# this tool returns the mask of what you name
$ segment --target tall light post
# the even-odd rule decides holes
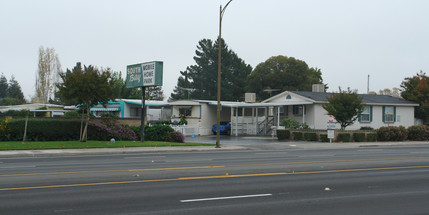
[[[230,0],[225,6],[223,9],[221,4],[220,6],[219,25],[219,35],[218,42],[219,46],[218,55],[218,77],[217,96],[217,119],[216,144],[216,148],[220,148],[220,123],[221,113],[220,115],[221,109],[221,61],[221,31],[223,14],[225,13],[225,10],[232,0]]]

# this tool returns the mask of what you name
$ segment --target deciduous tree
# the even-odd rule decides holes
[[[58,56],[55,52],[55,48],[44,48],[42,45],[39,49],[39,54],[38,69],[36,75],[36,97],[42,100],[44,103],[48,103],[50,99],[54,99],[55,86],[58,81],[58,74],[62,71],[60,62]]]
[[[323,108],[327,111],[329,115],[333,115],[336,121],[341,124],[341,129],[344,130],[348,126],[353,124],[357,120],[358,116],[363,110],[364,106],[362,103],[362,99],[355,91],[351,91],[349,87],[347,91],[342,91],[340,87],[339,93],[334,93],[329,97],[327,99],[329,103],[323,104]]]
[[[56,85],[58,89],[56,95],[63,101],[72,101],[77,103],[75,104],[80,104],[86,111],[87,117],[83,133],[82,131],[81,141],[86,142],[86,134],[89,120],[90,108],[97,104],[106,104],[109,100],[113,99],[113,85],[110,70],[98,70],[95,66],[90,66],[82,68],[81,63],[77,63],[75,67],[71,70],[67,69],[66,73],[60,73],[60,76],[63,82]]]
[[[415,107],[415,117],[424,120],[425,124],[429,122],[429,78],[423,71],[419,71],[421,72],[412,77],[405,78],[401,85],[401,95],[404,99],[418,103],[419,103],[419,107]]]
[[[273,89],[277,90],[280,92],[288,90],[293,91],[312,91],[312,84],[319,84],[323,83],[320,69],[316,68],[309,68],[306,62],[290,57],[280,55],[278,56],[273,56],[264,62],[257,65],[248,78],[247,91],[250,92],[256,93],[258,100],[263,100],[269,98]]]

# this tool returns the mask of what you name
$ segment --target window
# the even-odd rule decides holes
[[[188,117],[192,116],[192,106],[181,106],[183,107],[179,107],[179,115],[181,116]]]
[[[359,118],[359,122],[371,122],[372,120],[372,106],[365,106],[362,113],[360,114]]]
[[[384,106],[383,109],[383,122],[395,122],[396,120],[396,107],[392,106]]]
[[[294,105],[293,108],[293,114],[296,115],[302,116],[303,115],[303,111],[304,107],[303,105]],[[304,109],[304,113],[305,115],[305,111]]]

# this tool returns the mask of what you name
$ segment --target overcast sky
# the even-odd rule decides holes
[[[370,90],[375,91],[386,88],[399,87],[404,78],[413,76],[421,70],[429,74],[429,1],[422,0],[243,0],[233,0],[226,10],[223,21],[222,36],[233,51],[248,64],[254,67],[272,56],[283,55],[303,60],[311,67],[321,68],[324,83],[328,84],[331,91],[337,91],[338,87],[358,89],[359,93],[366,93],[368,75],[370,75]],[[227,4],[228,0],[39,0],[0,0],[0,73],[4,73],[8,81],[13,74],[20,84],[27,99],[35,95],[35,78],[38,61],[38,50],[40,46],[55,48],[64,70],[74,67],[76,62],[101,67],[109,67],[116,71],[122,71],[125,77],[126,65],[157,60],[164,62],[164,72],[163,89],[167,99],[170,95],[180,74],[187,66],[195,64],[193,59],[198,41],[205,38],[214,40],[218,37],[219,6]]]

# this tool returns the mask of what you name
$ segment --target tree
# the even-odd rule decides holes
[[[48,48],[44,49],[42,45],[39,49],[39,56],[38,69],[36,75],[36,97],[40,99],[45,103],[48,103],[50,99],[53,99],[55,91],[55,86],[58,81],[58,74],[62,71],[60,62],[54,48]]]
[[[401,85],[401,95],[404,99],[418,103],[420,107],[415,107],[415,117],[424,120],[425,124],[429,122],[429,78],[423,71],[419,71],[421,72],[412,77],[405,78]]]
[[[2,74],[0,78],[0,98],[5,98],[7,97],[8,89],[8,83],[7,79],[3,73]]]
[[[352,125],[357,118],[360,113],[362,113],[364,106],[362,103],[362,98],[358,95],[356,91],[351,91],[349,87],[347,91],[342,91],[340,87],[339,93],[334,93],[329,97],[327,99],[329,103],[323,104],[323,108],[328,112],[328,114],[333,116],[341,125],[341,129],[344,130],[347,126]]]
[[[162,101],[164,100],[164,96],[163,91],[161,86],[155,86],[153,87],[146,87],[146,91],[145,92],[146,94],[145,99],[148,100],[153,100]]]
[[[169,100],[185,99],[198,99],[217,100],[217,85],[218,63],[218,41],[213,42],[211,39],[204,39],[199,41],[194,59],[196,64],[187,67],[185,71],[181,71],[181,77],[179,77],[178,82]],[[222,39],[221,54],[221,72],[221,96],[222,100],[236,101],[243,97],[244,97],[247,76],[251,73],[252,69],[250,65],[246,64],[242,59],[238,57],[236,53],[229,49],[225,42]]]
[[[393,87],[395,88],[389,89],[390,88],[386,88],[383,90],[379,90],[379,95],[387,95],[400,98],[401,97],[400,95],[399,88]]]
[[[72,101],[77,103],[75,104],[79,104],[86,110],[87,116],[83,133],[82,131],[81,141],[86,142],[86,134],[89,120],[90,108],[95,105],[100,104],[106,104],[109,100],[113,99],[113,84],[110,70],[103,70],[101,71],[91,65],[82,69],[80,61],[74,67],[70,72],[69,68],[65,73],[60,73],[60,76],[63,82],[56,85],[58,89],[56,95],[64,101]]]
[[[19,100],[21,104],[26,102],[25,101],[24,96],[21,88],[18,82],[13,75],[12,76],[9,82],[7,97],[12,98]]]
[[[278,56],[273,56],[264,62],[257,65],[248,78],[247,89],[248,92],[252,92],[257,94],[259,100],[263,100],[269,98],[271,95],[271,91],[275,89],[280,92],[288,90],[293,91],[312,91],[312,84],[322,84],[323,82],[320,69],[316,68],[310,68],[304,61],[280,55]]]

